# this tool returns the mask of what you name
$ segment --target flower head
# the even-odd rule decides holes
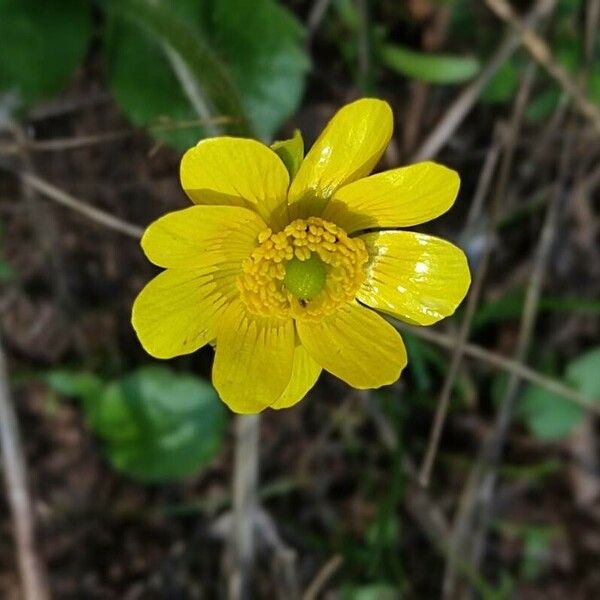
[[[216,346],[212,380],[222,399],[237,413],[255,413],[267,408],[288,408],[302,399],[324,369],[357,388],[376,388],[396,381],[408,360],[401,336],[376,310],[414,324],[429,325],[453,313],[469,289],[470,273],[462,250],[440,238],[396,229],[416,225],[441,215],[452,206],[459,188],[458,173],[436,163],[424,162],[369,176],[392,136],[393,118],[389,105],[381,100],[363,99],[345,106],[334,116],[292,176],[274,149],[250,139],[220,137],[203,140],[183,155],[180,182],[195,206],[164,215],[148,227],[141,242],[148,259],[165,270],[146,285],[133,305],[132,323],[145,350],[159,359],[190,353],[211,342]]]

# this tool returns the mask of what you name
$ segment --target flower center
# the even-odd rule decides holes
[[[284,285],[297,299],[307,301],[312,300],[324,289],[327,274],[325,265],[317,254],[313,254],[306,260],[301,260],[295,257],[286,263],[285,268]]]
[[[258,235],[259,245],[242,265],[243,271],[238,280],[241,297],[250,311],[255,314],[303,319],[316,319],[333,311],[340,305],[353,300],[364,279],[364,273],[368,255],[362,240],[349,237],[341,228],[318,217],[294,220],[282,232],[274,233],[269,228]]]

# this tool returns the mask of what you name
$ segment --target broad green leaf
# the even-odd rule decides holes
[[[391,69],[405,76],[422,81],[435,84],[458,84],[473,78],[480,70],[480,62],[476,57],[441,54],[431,54],[415,51],[401,46],[389,44],[382,47],[381,52],[382,62]]]
[[[116,100],[136,126],[143,127],[162,122],[189,122],[198,118],[183,91],[164,52],[150,35],[124,20],[110,17],[105,40],[110,83]],[[180,129],[153,131],[154,137],[176,147],[187,148],[195,145],[200,138],[206,135],[205,128],[199,125]]]
[[[534,386],[529,386],[516,407],[515,414],[523,419],[533,434],[540,439],[549,441],[565,437],[580,421],[583,415],[583,411],[580,407],[558,395],[552,393],[542,388]]]
[[[242,101],[256,134],[266,140],[270,140],[279,127],[298,107],[304,88],[304,79],[310,64],[302,44],[303,30],[290,12],[274,0],[218,0],[214,5],[214,45],[227,64],[242,95]]]
[[[301,45],[301,29],[292,15],[272,0],[257,0],[251,3],[238,0],[203,1],[183,0],[177,3],[143,0],[113,0],[110,21],[106,36],[109,64],[109,76],[116,98],[133,122],[140,126],[147,126],[159,120],[186,121],[202,116],[230,118],[225,126],[211,123],[203,128],[154,133],[158,137],[182,149],[193,145],[202,137],[224,133],[236,135],[254,135],[268,139],[281,124],[298,106],[309,61]]]
[[[292,138],[285,140],[275,142],[270,146],[278,155],[284,163],[292,181],[299,169],[304,157],[304,142],[300,130],[296,129]]]
[[[249,132],[239,92],[229,73],[215,53],[200,26],[204,14],[203,5],[186,0],[175,8],[164,0],[153,2],[149,0],[113,0],[109,6],[106,42],[109,67],[109,78],[117,100],[136,125],[144,126],[162,118],[174,121],[188,120],[200,117],[208,122],[202,129],[159,132],[157,137],[180,147],[188,147],[195,144],[201,135],[215,135],[222,132],[221,128],[212,126],[211,117],[229,117],[230,123],[225,129],[226,133],[241,135]]]
[[[165,367],[145,367],[108,386],[94,407],[90,407],[88,414],[90,425],[103,441],[108,458],[115,468],[137,479],[148,482],[174,480],[194,473],[215,456],[221,444],[226,412],[213,389],[208,382],[193,376],[178,374]]]
[[[582,393],[591,399],[600,402],[600,347],[597,347],[579,356],[570,362],[566,370],[566,379]]]
[[[91,32],[91,3],[85,0],[0,0],[0,91],[15,90],[21,103],[26,105],[37,100],[57,93],[64,87],[83,58],[88,45]]]

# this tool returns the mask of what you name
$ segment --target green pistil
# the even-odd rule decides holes
[[[325,265],[317,255],[313,253],[307,260],[301,260],[295,257],[290,260],[286,265],[286,271],[284,280],[284,284],[289,291],[299,300],[308,301],[313,299],[323,290],[326,280],[326,269]]]

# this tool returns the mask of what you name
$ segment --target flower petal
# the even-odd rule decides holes
[[[295,349],[293,361],[292,372],[290,382],[280,397],[270,408],[277,409],[289,408],[303,399],[311,388],[315,385],[322,370],[319,364],[314,361],[302,345],[298,344]]]
[[[181,270],[167,270],[158,275],[145,286],[134,301],[132,312],[132,324],[144,349],[154,357],[164,359],[193,352],[214,339],[216,333],[215,328],[218,317],[236,291],[223,282],[223,272],[217,267],[212,266],[203,269]]]
[[[405,321],[422,325],[430,325],[453,313],[467,293],[470,283],[470,273],[466,257],[461,249],[442,239],[417,233],[402,231],[384,231],[359,236],[366,244],[370,257],[367,269],[367,277],[356,298],[369,306],[389,313]]]
[[[364,178],[343,187],[336,191],[323,213],[323,218],[337,224],[349,233],[370,228],[388,228],[413,226],[438,217],[451,207],[457,195],[460,184],[460,179],[457,172],[433,162],[423,162],[412,165],[387,171]]]
[[[355,303],[343,306],[320,321],[297,321],[297,330],[302,343],[313,359],[325,369],[354,387],[362,389],[375,388],[392,383],[398,379],[407,362],[406,350],[399,333],[377,313]]]
[[[245,208],[232,206],[194,206],[185,209],[169,213],[150,224],[144,233],[141,243],[143,250],[150,261],[159,266],[169,268],[191,268],[226,260],[241,262],[250,255],[257,243],[258,234],[268,227],[255,212]]]
[[[213,368],[213,383],[223,401],[236,413],[247,414],[258,413],[278,400],[290,381],[295,344],[295,333],[292,319],[286,320],[275,318],[254,316],[248,313],[240,301],[231,304],[221,317],[217,334],[216,352]]]
[[[328,200],[338,188],[369,174],[381,157],[390,140],[393,129],[393,115],[390,106],[382,100],[365,98],[346,105],[336,113],[309,151],[290,187],[288,198],[292,218],[320,215]]]
[[[285,226],[287,219],[286,195],[289,184],[289,177],[286,167],[274,151],[260,142],[250,139],[226,137],[217,137],[203,140],[184,154],[180,167],[181,185],[194,204],[229,205],[249,207],[259,213],[268,225],[277,228]]]

